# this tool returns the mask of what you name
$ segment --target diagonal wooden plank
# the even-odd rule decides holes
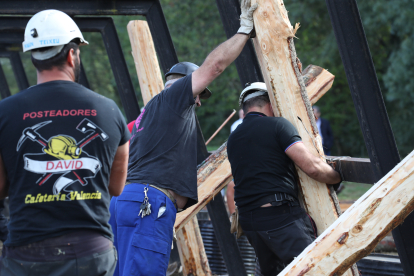
[[[278,276],[297,275],[342,275],[352,264],[373,251],[375,247],[389,232],[400,224],[414,209],[414,150],[392,170],[360,198],[310,245],[288,266]]]

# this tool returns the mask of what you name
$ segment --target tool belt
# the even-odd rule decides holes
[[[173,203],[178,213],[179,212],[183,211],[183,209],[179,209],[176,203],[176,201],[175,199],[170,192],[166,189],[155,186],[151,184],[149,184],[149,186],[158,190],[165,194]],[[132,182],[126,181],[125,185],[129,185],[130,184],[135,183],[137,182]]]

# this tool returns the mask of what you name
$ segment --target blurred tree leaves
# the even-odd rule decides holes
[[[410,141],[414,141],[414,79],[414,12],[412,0],[389,1],[381,0],[358,1],[360,13],[380,84],[399,150],[402,158],[414,148]],[[335,136],[335,142],[332,155],[367,156],[365,146],[353,104],[325,2],[320,0],[285,0],[292,26],[297,22],[301,23],[295,42],[298,55],[304,66],[311,64],[319,65],[333,73],[336,77],[332,88],[318,103],[322,111],[322,116],[330,120]],[[178,57],[180,61],[189,61],[201,65],[207,55],[218,45],[226,39],[215,0],[160,0],[162,5]],[[209,86],[213,93],[211,98],[202,102],[202,106],[196,110],[206,141],[234,109],[238,109],[238,97],[242,88],[233,63],[224,73]],[[85,37],[91,44],[81,48],[81,58],[92,89],[97,92],[113,99],[121,107],[116,85],[106,52],[99,33],[84,33]],[[126,26],[130,20],[145,19],[139,16],[113,16],[115,22],[123,51],[140,106],[142,102]],[[18,91],[8,60],[0,59],[12,93]],[[28,53],[23,53],[22,58],[31,85],[35,84],[36,76]],[[230,125],[238,118],[233,118],[210,144],[218,146],[226,140],[230,131]]]

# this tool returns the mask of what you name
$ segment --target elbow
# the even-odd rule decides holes
[[[313,179],[318,180],[320,175],[320,171],[317,166],[312,166],[311,169],[310,167],[306,173],[307,175]]]
[[[121,195],[123,191],[124,186],[123,188],[122,186],[122,188],[112,189],[111,188],[109,192],[111,196],[116,196],[116,197]]]
[[[220,76],[218,75],[222,74],[226,67],[224,60],[217,60],[213,65],[212,71],[215,77]]]

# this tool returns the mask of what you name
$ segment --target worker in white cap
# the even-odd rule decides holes
[[[10,210],[9,234],[4,244],[0,275],[113,275],[116,265],[116,252],[113,245],[113,235],[108,221],[110,216],[108,209],[111,195],[121,195],[126,177],[130,135],[123,116],[114,102],[78,84],[80,69],[79,46],[88,44],[74,21],[65,13],[55,10],[45,10],[34,15],[27,24],[23,44],[23,51],[31,51],[32,61],[37,71],[37,84],[0,102],[0,199],[9,196]]]
[[[304,145],[295,127],[287,120],[281,117],[274,117],[274,115],[265,83],[256,82],[247,85],[240,95],[239,104],[243,109],[245,116],[242,122],[229,137],[227,150],[235,185],[234,199],[236,203],[240,226],[255,250],[262,275],[267,276],[273,276],[278,274],[315,239],[317,234],[316,227],[312,219],[300,205],[298,198],[298,189],[295,164],[310,177],[318,181],[329,184],[338,184],[342,181],[340,174],[318,157],[311,154]]]

